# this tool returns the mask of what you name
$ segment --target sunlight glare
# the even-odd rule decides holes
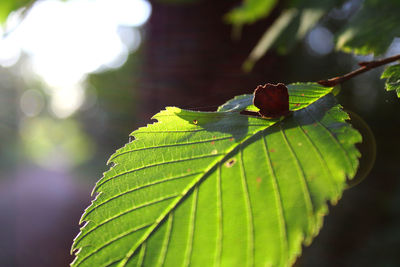
[[[78,93],[81,89],[71,89],[70,93],[66,88],[76,88],[76,85],[84,81],[87,74],[121,67],[126,61],[129,54],[137,49],[141,40],[139,31],[133,27],[141,26],[150,16],[151,8],[150,4],[144,0],[71,0],[67,1],[53,0],[37,1],[21,23],[4,38],[0,39],[0,65],[9,67],[15,64],[20,57],[21,51],[29,55],[32,62],[33,70],[47,83],[49,87],[58,88],[53,90],[51,108],[58,117],[63,117],[77,109],[82,102]],[[14,25],[20,12],[15,12],[7,21],[8,25]],[[67,100],[76,102],[67,104]]]
[[[21,54],[21,50],[19,48],[12,39],[6,39],[1,41],[0,42],[0,65],[3,67],[10,67],[17,63],[19,59]],[[0,36],[2,36],[3,32],[3,31],[0,27]]]
[[[51,96],[51,103],[50,107],[52,112],[56,117],[61,118],[66,118],[71,115],[83,104],[84,100],[84,90],[80,84],[73,85],[62,87],[53,88],[53,92]]]

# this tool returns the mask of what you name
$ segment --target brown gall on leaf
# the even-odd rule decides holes
[[[276,85],[268,83],[264,85],[260,85],[255,89],[254,94],[253,103],[256,107],[260,109],[259,112],[262,117],[271,118],[275,118],[288,115],[289,111],[289,96],[287,87],[281,83],[276,84]]]

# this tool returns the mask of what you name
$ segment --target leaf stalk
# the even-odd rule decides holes
[[[321,80],[317,82],[319,84],[326,87],[332,87],[344,82],[358,75],[368,71],[374,68],[380,67],[380,66],[388,64],[398,60],[400,60],[400,54],[394,56],[378,60],[360,62],[360,63],[357,64],[361,67],[342,76],[340,76],[332,78],[325,80]]]

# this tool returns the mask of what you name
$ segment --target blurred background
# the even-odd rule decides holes
[[[356,68],[359,61],[371,60],[373,56],[356,56],[335,50],[335,35],[364,3],[360,1],[308,1],[295,9],[287,9],[288,1],[278,1],[268,14],[256,20],[244,19],[243,14],[231,12],[242,1],[214,0],[161,0],[157,1],[135,0],[51,0],[33,1],[1,0],[0,10],[0,161],[0,266],[67,266],[74,258],[69,254],[72,241],[79,231],[79,217],[91,202],[90,192],[107,167],[106,162],[109,156],[128,141],[128,136],[133,130],[150,122],[153,115],[167,105],[196,110],[214,110],[225,101],[238,94],[251,93],[257,85],[266,83],[312,81],[338,76]],[[400,171],[399,166],[400,104],[394,92],[384,92],[384,83],[379,78],[383,68],[379,68],[343,84],[338,101],[347,109],[360,115],[371,128],[376,138],[377,147],[376,162],[371,172],[361,184],[344,192],[343,199],[330,210],[320,234],[297,262],[297,266],[400,266]],[[400,40],[395,38],[384,56],[400,54]],[[275,22],[289,17],[291,21],[285,30]],[[273,46],[264,40],[276,40]],[[277,39],[273,36],[282,31]]]

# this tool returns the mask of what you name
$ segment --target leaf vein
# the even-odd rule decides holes
[[[192,253],[194,239],[194,235],[196,216],[197,206],[198,194],[198,190],[199,192],[198,186],[195,186],[193,195],[192,206],[191,210],[189,227],[187,244],[186,247],[185,259],[184,260],[183,266],[189,266],[191,261]]]
[[[158,262],[158,266],[163,266],[165,261],[166,255],[168,248],[170,240],[171,232],[172,232],[173,220],[173,213],[172,211],[169,215],[167,222],[167,229],[162,246],[159,259]]]
[[[96,191],[107,182],[114,179],[129,173],[132,173],[141,170],[159,166],[170,164],[178,163],[182,162],[189,161],[206,158],[210,157],[214,157],[218,156],[225,155],[224,153],[218,153],[214,154],[209,154],[197,156],[193,156],[188,158],[184,158],[170,161],[158,162],[159,163],[150,164],[120,173],[110,177],[108,179],[104,180],[96,185]]]
[[[148,223],[134,228],[128,231],[123,233],[108,241],[101,246],[94,250],[90,253],[84,256],[80,261],[76,263],[78,267],[78,265],[80,265],[92,256],[100,251],[106,247],[119,240],[142,229],[144,229],[152,225],[152,223]]]
[[[254,230],[253,213],[248,190],[247,180],[243,159],[243,153],[242,146],[240,146],[239,149],[239,153],[241,178],[243,190],[243,194],[246,207],[247,226],[248,236],[247,245],[248,249],[247,254],[248,266],[254,266],[254,255],[255,251],[254,246]]]
[[[172,181],[176,180],[181,179],[187,178],[194,175],[202,174],[204,172],[195,172],[193,173],[171,177],[161,180],[156,181],[142,185],[139,186],[126,191],[107,199],[104,201],[98,204],[91,209],[86,212],[85,217],[86,217],[95,210],[101,206],[111,201],[128,194],[147,187],[154,185]]]
[[[284,213],[281,195],[278,183],[277,184],[277,179],[271,160],[268,149],[267,141],[266,140],[265,136],[264,134],[262,139],[264,146],[264,150],[268,165],[271,172],[272,182],[275,197],[277,206],[277,210],[279,221],[279,230],[281,237],[281,259],[284,263],[287,258],[288,246],[289,240],[288,242],[287,227],[286,222],[284,217]]]
[[[294,120],[307,140],[311,145],[311,146],[317,154],[320,161],[328,175],[329,176],[333,179],[331,180],[334,181],[335,180],[331,170],[330,169],[326,160],[319,149],[308,134],[306,132],[302,126],[294,116]]]
[[[306,109],[305,110],[310,117],[327,132],[336,145],[337,145],[344,154],[347,160],[345,161],[350,165],[354,172],[355,169],[352,163],[348,154],[347,150],[345,150],[341,143],[339,141],[335,136],[331,130],[321,122],[314,117],[311,112]]]
[[[307,211],[307,218],[309,218],[309,216],[314,214],[314,206],[311,195],[310,196],[309,186],[306,179],[304,169],[299,160],[298,157],[294,151],[292,146],[289,141],[285,132],[285,129],[282,128],[282,124],[279,124],[281,131],[282,136],[286,145],[287,146],[294,161],[297,169],[297,172],[299,176],[302,189],[304,197],[305,204]]]
[[[151,146],[140,148],[138,148],[122,152],[121,153],[111,157],[109,160],[109,162],[111,162],[120,156],[124,155],[125,154],[133,152],[146,150],[153,149],[170,147],[174,147],[192,145],[199,144],[203,143],[216,142],[229,139],[232,137],[230,136],[226,136],[224,137],[215,139],[211,139],[203,140],[192,142],[180,143],[168,144],[156,146]]]
[[[216,249],[215,262],[215,266],[220,266],[221,262],[222,251],[222,247],[223,235],[222,236],[223,230],[223,219],[222,198],[221,177],[221,164],[218,164],[217,171],[217,190],[216,188],[217,196],[217,226],[218,228],[216,236]]]
[[[139,258],[137,264],[138,267],[142,267],[143,265],[144,259],[146,252],[146,244],[148,243],[144,242],[141,247],[139,255]]]
[[[136,210],[142,208],[155,204],[171,199],[175,198],[180,195],[178,194],[174,194],[169,196],[165,196],[159,199],[154,200],[150,202],[147,202],[137,206],[111,217],[96,225],[85,233],[82,232],[82,236],[79,236],[79,240],[77,242],[76,240],[76,245],[86,236],[97,229],[114,220],[118,218]]]

